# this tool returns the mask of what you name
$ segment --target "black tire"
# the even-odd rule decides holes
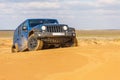
[[[73,42],[72,46],[75,47],[79,46],[78,45],[78,43],[77,38],[73,38]]]
[[[72,39],[68,42],[61,45],[61,47],[77,47],[78,45],[78,43],[77,38],[74,38]]]
[[[33,35],[35,34],[32,34],[28,39],[28,45],[27,43],[28,49],[29,51],[33,51],[40,50],[43,48],[43,41],[38,39]]]
[[[13,53],[17,53],[18,51],[18,44],[16,44],[12,46],[11,51]]]

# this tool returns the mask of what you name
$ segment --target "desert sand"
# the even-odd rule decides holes
[[[35,51],[23,52],[15,53],[11,53],[12,38],[0,38],[0,80],[120,80],[120,41],[119,39],[109,38],[84,38],[78,37],[79,46],[77,47],[62,48],[50,49]]]

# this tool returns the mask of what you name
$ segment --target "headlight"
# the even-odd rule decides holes
[[[42,30],[46,30],[46,26],[42,26],[41,28]]]
[[[67,26],[63,26],[63,29],[66,30],[69,28]]]

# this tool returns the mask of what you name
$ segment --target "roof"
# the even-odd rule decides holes
[[[30,19],[25,19],[28,20],[35,20],[39,19],[46,20],[56,20],[58,19],[46,18],[32,18]]]

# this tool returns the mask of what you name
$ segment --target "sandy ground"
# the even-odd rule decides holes
[[[15,53],[11,53],[10,51],[12,42],[10,38],[0,38],[0,80],[120,80],[120,40],[118,39],[111,39],[113,38],[107,39],[103,38],[101,39],[94,38],[90,39],[86,38],[78,38],[79,42],[79,46],[77,47],[64,48],[52,49],[43,50],[30,52]]]

